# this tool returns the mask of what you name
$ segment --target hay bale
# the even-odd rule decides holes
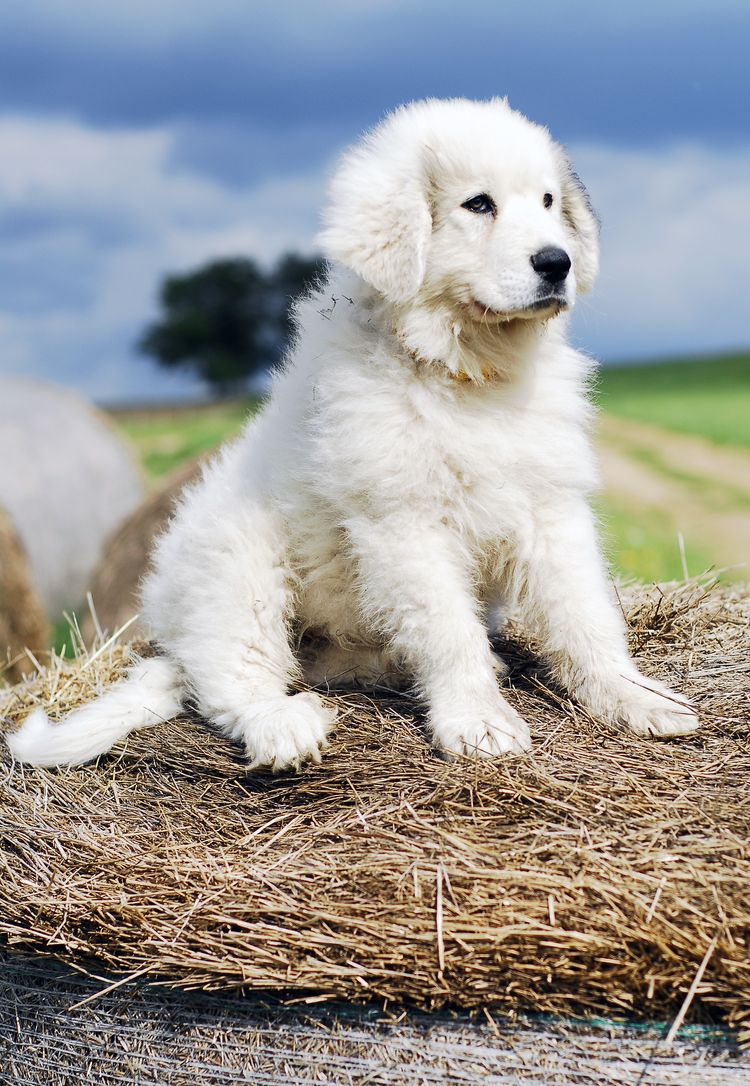
[[[703,1086],[746,1086],[750,1081],[750,1057],[739,1054],[727,1031],[714,1027],[688,1027],[673,1044],[665,1045],[659,1028],[631,1028],[613,1023],[575,1023],[459,1013],[425,1014],[338,1005],[283,1007],[275,1001],[159,990],[135,980],[110,988],[107,977],[86,975],[52,962],[0,954],[0,1068],[0,1082],[65,1086],[79,1082],[85,1065],[87,1086],[157,1082],[162,1086],[235,1086],[239,1083],[362,1086],[436,1086],[450,1082],[454,1086],[580,1086],[584,1084]]]
[[[32,585],[26,555],[16,532],[8,516],[0,508],[0,681],[15,681],[34,667],[32,661],[22,652],[26,648],[39,655],[49,645],[49,629],[45,611]]]
[[[111,633],[119,629],[137,613],[139,605],[138,592],[140,583],[147,570],[155,538],[166,526],[173,511],[175,502],[184,487],[199,476],[203,459],[200,458],[180,467],[168,477],[167,481],[150,495],[118,526],[105,543],[101,558],[91,580],[90,591],[99,628]],[[82,634],[86,643],[92,643],[98,633],[91,615],[86,614],[82,624]],[[137,621],[129,627],[129,637],[140,637],[143,632]]]
[[[303,998],[378,999],[435,1009],[446,1004],[670,1019],[683,1003],[702,964],[704,972],[690,1003],[690,1016],[710,1014],[741,1025],[750,1012],[750,808],[746,796],[750,767],[750,594],[689,584],[633,593],[627,604],[631,643],[645,672],[676,685],[697,700],[704,729],[677,742],[649,742],[594,721],[542,684],[526,646],[516,646],[508,697],[532,724],[534,755],[490,763],[446,763],[430,752],[412,701],[353,694],[337,697],[341,723],[323,763],[292,776],[248,775],[236,749],[188,717],[139,734],[94,768],[47,771],[5,765],[0,800],[0,824],[7,826],[0,856],[0,932],[18,948],[96,958],[118,972],[142,971],[175,986],[277,990]],[[79,704],[120,671],[127,650],[113,649],[87,662],[57,666],[31,687],[19,687],[0,703],[10,727],[38,703],[57,715]]]
[[[64,607],[77,606],[83,598],[103,543],[119,521],[138,504],[145,489],[134,456],[107,418],[71,390],[31,379],[2,376],[0,386],[0,503],[9,513],[28,554],[34,584],[50,614],[59,614]]]

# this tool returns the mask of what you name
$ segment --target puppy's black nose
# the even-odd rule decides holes
[[[533,268],[545,281],[551,284],[556,284],[565,280],[571,267],[571,261],[568,255],[563,249],[555,247],[547,247],[532,255],[530,259]]]

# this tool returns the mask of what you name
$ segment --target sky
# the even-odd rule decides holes
[[[165,273],[185,271],[220,256],[249,255],[267,264],[289,249],[313,253],[327,179],[340,151],[394,106],[426,96],[504,96],[565,144],[602,220],[602,271],[597,288],[575,310],[571,332],[577,345],[608,361],[750,346],[746,280],[750,247],[750,5],[744,0],[631,0],[625,5],[587,0],[477,0],[465,3],[419,0],[262,0],[4,0],[0,9],[0,374],[26,374],[64,382],[105,403],[195,395],[200,390],[190,377],[161,371],[133,348],[140,332],[155,315],[158,284]]]

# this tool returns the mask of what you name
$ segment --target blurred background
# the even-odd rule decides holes
[[[257,402],[288,333],[288,301],[319,268],[315,240],[327,177],[339,151],[398,103],[425,96],[509,97],[510,102],[564,142],[602,220],[602,272],[598,286],[574,311],[572,339],[603,362],[597,394],[603,409],[599,436],[605,486],[598,505],[613,567],[619,575],[664,581],[719,568],[724,579],[747,579],[750,550],[750,333],[747,296],[750,208],[749,66],[750,6],[743,0],[632,0],[627,6],[589,2],[322,0],[317,3],[177,0],[4,0],[0,20],[0,397],[0,646],[72,641],[63,612],[78,611],[89,635],[97,631],[85,594],[92,591],[100,625],[112,629],[134,609],[132,592],[153,532],[169,511],[168,497],[191,472],[194,459],[237,431]]]

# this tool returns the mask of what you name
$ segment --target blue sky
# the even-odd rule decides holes
[[[195,392],[188,379],[161,373],[134,353],[133,342],[153,312],[159,278],[167,271],[186,269],[219,255],[245,253],[267,262],[289,247],[312,251],[327,176],[338,151],[395,104],[424,95],[509,96],[512,104],[548,126],[567,146],[602,218],[603,271],[599,286],[574,315],[575,340],[606,359],[748,345],[745,254],[750,243],[750,134],[748,130],[750,5],[741,1],[633,0],[627,5],[569,1],[456,3],[380,0],[257,3],[235,0],[4,0],[0,17],[0,373],[24,372],[67,382],[104,401]]]

